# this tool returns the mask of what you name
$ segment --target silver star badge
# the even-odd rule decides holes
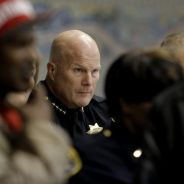
[[[90,130],[85,133],[90,134],[96,134],[102,131],[103,129],[103,127],[101,127],[96,123],[93,125],[89,125]]]

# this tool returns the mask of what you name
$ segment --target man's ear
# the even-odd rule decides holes
[[[56,64],[55,64],[51,62],[50,61],[47,65],[47,71],[48,75],[51,80],[54,80],[56,71]]]

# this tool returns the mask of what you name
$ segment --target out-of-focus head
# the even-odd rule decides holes
[[[14,92],[7,93],[9,94],[6,97],[7,101],[11,104],[14,104],[14,106],[21,106],[27,103],[29,96],[32,90],[36,84],[38,79],[39,65],[37,64],[38,65],[34,65],[33,68],[33,77],[31,77],[31,81],[33,78],[33,84],[34,85],[30,86],[30,88],[24,91]]]
[[[85,33],[79,30],[70,30],[62,33],[58,35],[55,39],[52,44],[50,58],[48,65],[47,82],[50,88],[60,101],[69,108],[75,108],[82,107],[88,105],[93,96],[95,92],[97,82],[99,78],[100,70],[100,53],[97,45],[95,41],[92,37]]]
[[[126,119],[130,122],[135,124],[133,126],[141,127],[145,125],[143,120],[146,119],[145,116],[149,110],[151,106],[151,102],[154,97],[168,87],[179,81],[183,79],[183,74],[182,67],[178,63],[171,61],[169,56],[165,52],[160,50],[136,50],[125,53],[118,57],[113,63],[107,73],[105,84],[105,92],[110,112],[113,116]]]
[[[184,71],[184,32],[178,32],[176,33],[171,33],[165,36],[165,37],[162,41],[160,45],[160,47],[167,51],[168,51],[172,58],[173,57],[177,59],[175,60],[181,64],[182,66]]]
[[[39,55],[35,43],[35,36],[34,32],[33,27],[37,22],[44,19],[43,14],[38,17],[35,13],[33,7],[28,1],[24,0],[0,0],[0,77],[1,95],[10,91],[22,91],[26,90],[30,88],[34,85],[34,76],[36,64],[37,66],[39,62]]]

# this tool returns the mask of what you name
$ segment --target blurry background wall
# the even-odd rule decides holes
[[[88,33],[97,41],[100,49],[102,66],[101,77],[97,87],[97,94],[104,96],[103,87],[104,83],[103,83],[106,72],[113,59],[114,59],[122,52],[128,49],[143,47],[143,48],[157,46],[166,34],[175,31],[184,31],[184,0],[51,0],[32,0],[37,11],[45,10],[54,8],[57,12],[56,16],[46,25],[38,28],[38,44],[43,56],[43,61],[41,65],[39,78],[40,80],[45,78],[46,70],[46,64],[48,61],[51,42],[58,33],[70,29],[79,29]]]

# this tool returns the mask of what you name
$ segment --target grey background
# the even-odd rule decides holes
[[[183,31],[184,27],[184,0],[51,0],[32,0],[37,11],[52,10],[58,13],[45,25],[37,28],[38,38],[38,45],[43,57],[43,61],[40,68],[39,80],[44,79],[46,72],[46,64],[48,61],[50,46],[52,41],[57,34],[68,29],[79,29],[88,33],[96,40],[100,48],[102,68],[100,81],[97,86],[96,94],[104,96],[103,88],[105,76],[109,66],[116,57],[121,53],[127,50],[140,47],[143,48],[158,46],[165,35],[171,32]]]

